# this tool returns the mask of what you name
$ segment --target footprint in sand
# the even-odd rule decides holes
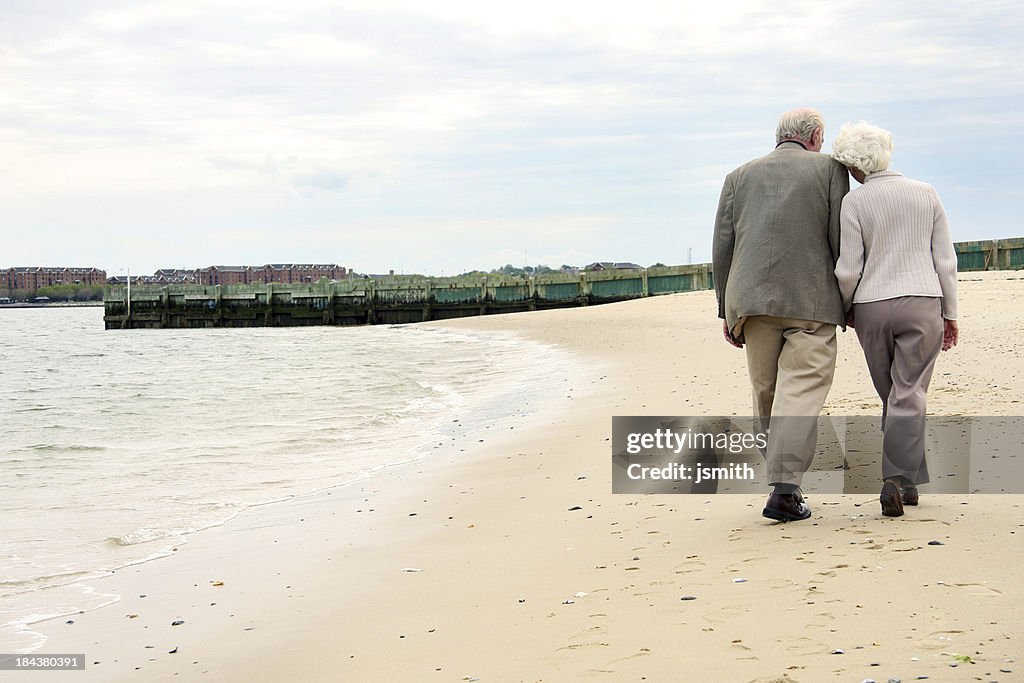
[[[689,573],[702,571],[705,567],[705,561],[700,560],[698,556],[689,556],[680,564],[673,568],[673,573],[680,574]]]
[[[1002,596],[1002,591],[987,586],[983,584],[975,583],[962,583],[948,584],[947,582],[946,586],[969,589],[968,590],[969,595],[983,597],[993,597]]]
[[[593,625],[570,637],[568,644],[557,649],[557,651],[596,647],[606,647],[609,643],[602,641],[607,629],[601,625]]]
[[[586,642],[584,643],[574,643],[556,649],[555,652],[571,651],[583,649],[588,649],[605,647],[609,647],[609,643],[605,642]]]
[[[926,637],[917,641],[917,645],[923,649],[928,650],[938,651],[950,648],[951,642],[964,632],[957,630],[950,630],[948,631],[936,631],[931,633]]]
[[[803,655],[820,655],[825,645],[804,636],[793,638],[778,639],[776,642],[780,644],[787,652]]]
[[[729,649],[738,650],[739,652],[732,653],[732,659],[739,661],[758,661],[759,659],[756,655],[752,654],[751,648],[743,645],[741,641],[733,641]]]
[[[942,524],[947,526],[951,526],[951,522],[946,521],[932,518],[919,518],[905,517],[899,521],[902,523],[908,522],[923,523],[927,523],[929,522]]]
[[[749,563],[764,561],[770,559],[767,557],[750,557],[726,566],[726,571],[738,571],[744,568]]]
[[[750,613],[752,608],[749,606],[737,605],[722,608],[710,613],[703,615],[702,618],[707,622],[716,625],[732,621],[739,617],[743,616]]]
[[[622,662],[637,658],[649,656],[651,652],[649,648],[641,648],[639,651],[633,654],[613,660],[610,663]]]

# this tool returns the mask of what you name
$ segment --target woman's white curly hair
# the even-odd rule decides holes
[[[863,121],[854,124],[848,123],[842,126],[832,146],[832,157],[844,165],[858,169],[866,174],[887,170],[891,158],[893,146],[891,132]]]

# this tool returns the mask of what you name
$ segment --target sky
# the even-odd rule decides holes
[[[1019,215],[1024,152],[1024,6],[1017,2],[905,1],[656,2],[429,0],[229,0],[121,1],[5,0],[0,5],[0,266],[95,266],[114,274],[152,272],[158,268],[298,262],[337,263],[359,272],[444,275],[511,264],[580,265],[601,260],[675,264],[710,262],[713,221],[722,181],[730,169],[772,150],[777,117],[788,108],[813,105],[826,117],[825,152],[842,123],[864,119],[893,131],[893,169],[935,186],[945,205],[955,241],[1024,237]]]

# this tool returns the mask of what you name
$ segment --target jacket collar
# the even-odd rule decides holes
[[[802,149],[807,152],[807,147],[800,142],[789,140],[776,144],[776,150],[783,149]]]

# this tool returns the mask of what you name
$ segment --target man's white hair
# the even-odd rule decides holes
[[[840,130],[832,146],[832,157],[846,166],[855,168],[866,174],[887,170],[889,165],[893,148],[892,138],[890,132],[861,120],[857,124],[846,123]]]
[[[820,128],[823,137],[825,126],[823,116],[816,110],[809,108],[799,108],[784,113],[779,120],[776,133],[776,142],[780,143],[787,139],[798,139],[809,143],[815,130]]]

